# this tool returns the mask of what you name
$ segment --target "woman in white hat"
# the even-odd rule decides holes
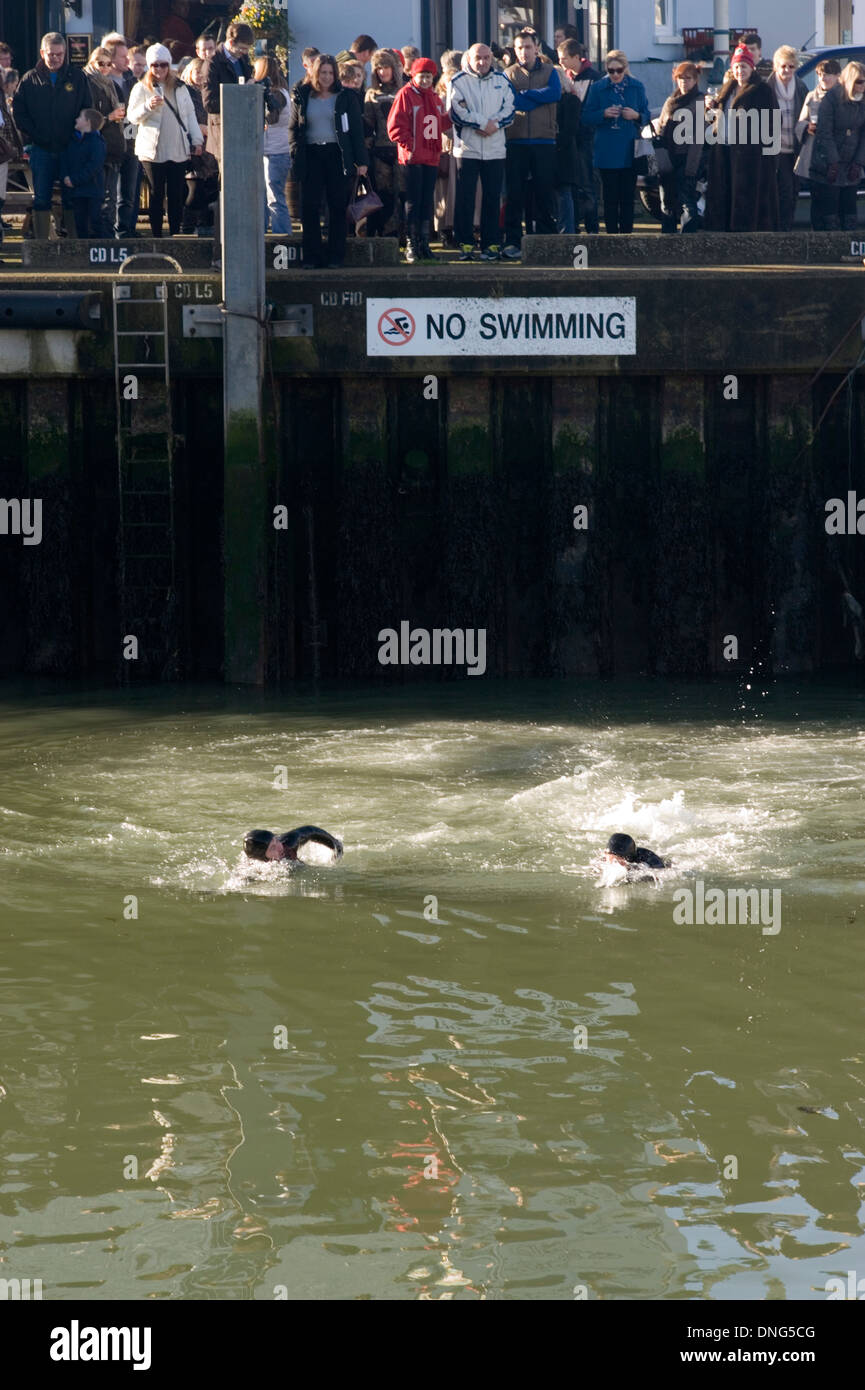
[[[150,187],[149,218],[153,237],[162,237],[163,205],[167,194],[169,233],[173,236],[179,233],[186,193],[185,174],[190,154],[201,154],[202,138],[191,97],[185,86],[171,70],[171,55],[165,45],[155,44],[148,48],[146,55],[147,72],[133,89],[129,99],[128,120],[138,127],[135,149]]]

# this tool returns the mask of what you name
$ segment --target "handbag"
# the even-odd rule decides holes
[[[165,93],[163,93],[163,98],[165,103],[176,119],[186,137],[190,156],[195,148],[202,143],[200,140],[194,141],[188,132],[176,109]]]
[[[437,172],[439,177],[446,178],[449,176],[450,169],[451,155],[450,151],[443,150],[440,155]]]
[[[647,176],[649,172],[649,157],[654,153],[651,139],[640,136],[635,140],[633,148],[633,168],[639,176]]]
[[[353,189],[346,212],[347,220],[356,227],[365,219],[383,207],[383,201],[371,186],[365,176],[356,176]],[[363,185],[365,192],[361,193],[361,185]]]
[[[671,174],[673,170],[673,164],[669,151],[663,137],[657,134],[653,123],[649,123],[652,134],[650,143],[652,148],[648,157],[649,165],[649,173],[661,177]]]
[[[0,128],[0,165],[4,164],[19,158],[18,150],[13,143],[3,133]]]

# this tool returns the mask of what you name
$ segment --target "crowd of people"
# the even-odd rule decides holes
[[[456,246],[460,260],[519,260],[524,233],[598,233],[624,234],[633,231],[636,184],[642,161],[654,159],[660,180],[661,232],[790,230],[802,182],[809,186],[811,226],[826,230],[856,227],[856,195],[865,164],[865,63],[822,60],[813,92],[797,76],[798,53],[785,44],[764,60],[759,35],[747,34],[737,46],[721,89],[699,92],[700,68],[687,61],[674,66],[672,91],[653,125],[644,86],[630,71],[626,53],[613,49],[598,72],[572,26],[559,26],[553,51],[533,29],[523,28],[507,49],[479,42],[434,61],[411,46],[387,48],[363,33],[338,56],[307,47],[302,56],[304,75],[292,89],[274,56],[250,58],[255,34],[246,24],[232,22],[222,42],[201,34],[193,57],[179,62],[170,45],[154,41],[130,48],[120,33],[107,34],[82,68],[70,62],[62,34],[45,34],[36,66],[19,80],[6,44],[0,48],[0,209],[4,198],[9,159],[28,158],[33,180],[33,235],[47,237],[55,185],[59,187],[65,233],[97,237],[136,236],[142,177],[149,187],[148,212],[152,236],[161,236],[166,209],[170,235],[209,228],[218,191],[222,148],[220,89],[225,83],[256,82],[264,84],[265,225],[283,235],[293,230],[286,185],[290,177],[299,191],[305,267],[340,266],[345,256],[349,205],[363,198],[357,235],[399,236],[409,263],[433,259],[432,239]]]

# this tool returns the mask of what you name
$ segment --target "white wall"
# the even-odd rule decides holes
[[[410,43],[420,46],[420,0],[365,0],[359,5],[356,0],[291,0],[288,12],[290,25],[297,41],[290,55],[290,79],[292,83],[302,77],[301,53],[304,47],[315,46],[323,52],[337,53],[349,47],[354,38],[362,32],[372,35],[380,46],[404,45]]]
[[[758,0],[729,0],[729,21],[732,28],[751,28],[759,32],[763,40],[763,54],[768,57],[781,43],[803,44],[818,26],[814,11],[822,6],[819,0]],[[654,6],[650,0],[619,0],[616,28],[618,44],[635,63],[651,58],[676,60],[682,53],[680,44],[656,44],[654,40]],[[678,0],[676,8],[679,35],[683,27],[712,29],[713,25],[713,0]]]

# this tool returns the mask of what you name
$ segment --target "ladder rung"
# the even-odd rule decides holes
[[[151,490],[123,489],[123,496],[127,497],[136,496],[151,496],[168,497],[172,495],[169,490]]]
[[[144,328],[135,330],[117,330],[115,335],[116,337],[127,336],[159,338],[166,338],[167,334],[161,330]]]
[[[117,366],[122,369],[132,367],[143,369],[164,369],[168,367],[168,360],[156,362],[134,362],[118,361]]]

